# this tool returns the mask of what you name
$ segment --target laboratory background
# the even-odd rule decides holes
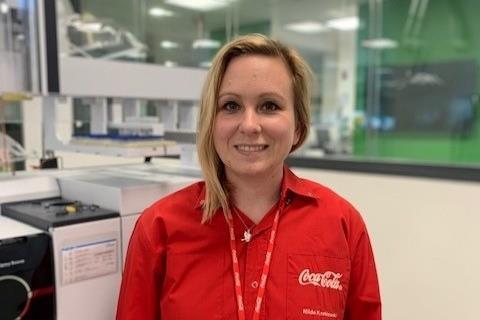
[[[161,197],[202,179],[195,148],[195,134],[201,88],[212,59],[221,46],[238,35],[261,32],[297,49],[310,65],[314,74],[311,132],[305,144],[286,160],[296,175],[324,184],[350,200],[363,216],[369,230],[379,275],[384,320],[478,320],[478,289],[480,285],[480,111],[480,0],[29,0],[0,0],[0,319],[113,319],[129,237],[142,210]]]

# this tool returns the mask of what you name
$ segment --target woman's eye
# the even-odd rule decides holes
[[[232,101],[230,101],[223,104],[222,109],[228,112],[232,112],[236,111],[240,108],[238,104]]]
[[[261,110],[265,112],[273,112],[279,109],[280,109],[278,105],[276,103],[269,101],[267,102],[266,102],[261,106]]]

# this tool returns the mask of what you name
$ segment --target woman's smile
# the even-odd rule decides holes
[[[268,145],[260,144],[239,144],[234,146],[237,150],[243,153],[247,153],[260,152],[266,150],[268,147]]]

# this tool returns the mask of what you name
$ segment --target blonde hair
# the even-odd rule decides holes
[[[205,180],[206,192],[203,208],[203,222],[210,220],[220,207],[226,215],[230,212],[228,201],[229,192],[226,184],[224,166],[215,149],[213,139],[213,129],[217,112],[217,100],[221,83],[227,68],[231,60],[239,56],[255,54],[281,58],[286,64],[292,76],[292,84],[294,96],[294,109],[296,129],[299,135],[299,140],[292,148],[290,153],[302,145],[308,135],[310,120],[310,106],[311,72],[309,66],[297,52],[277,41],[260,34],[252,34],[238,37],[220,49],[213,60],[212,65],[207,75],[202,91],[199,116],[197,142],[197,148],[199,160]]]

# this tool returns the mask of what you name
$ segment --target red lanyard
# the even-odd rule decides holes
[[[260,310],[265,290],[267,280],[270,268],[270,263],[277,231],[281,206],[280,205],[276,212],[274,219],[264,263],[263,269],[258,289],[255,307],[253,315],[253,320],[258,320],[260,315]],[[226,216],[229,227],[230,237],[230,243],[232,259],[232,266],[234,277],[235,289],[238,311],[238,320],[245,320],[245,311],[243,301],[242,287],[241,285],[238,258],[236,248],[236,242],[233,224],[233,219],[231,215]]]

